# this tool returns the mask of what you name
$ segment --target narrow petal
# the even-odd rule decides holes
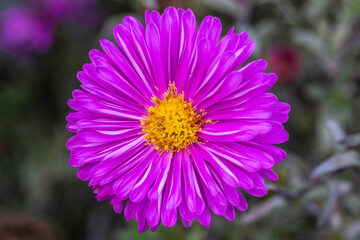
[[[147,194],[149,189],[156,179],[160,173],[160,167],[161,163],[160,156],[159,157],[155,157],[153,161],[151,163],[148,169],[142,177],[136,184],[129,194],[129,199],[134,202],[138,202],[142,200]]]
[[[205,206],[205,204],[201,193],[199,188],[197,179],[195,175],[193,167],[191,162],[190,157],[188,152],[183,150],[184,151],[180,151],[181,155],[180,156],[182,159],[184,179],[185,184],[186,202],[189,210],[193,213],[199,214],[204,211],[203,210]]]
[[[233,153],[232,149],[219,144],[216,144],[208,142],[204,147],[216,155],[225,159],[229,162],[241,168],[251,172],[257,172],[260,168],[261,164],[257,161],[253,161],[252,159],[249,159],[243,155],[235,154]]]
[[[175,153],[173,159],[173,165],[172,169],[171,180],[169,183],[170,185],[169,196],[166,203],[166,208],[168,211],[172,209],[176,209],[179,205],[182,199],[181,190],[181,170],[182,172],[181,165],[181,158],[179,157],[179,153]]]
[[[197,216],[197,218],[200,224],[206,227],[207,228],[209,228],[211,223],[211,215],[208,207],[205,207],[202,213],[201,214]]]
[[[161,162],[162,162],[161,168],[161,172],[158,176],[154,184],[150,189],[148,193],[148,198],[151,200],[155,200],[162,196],[163,189],[167,180],[171,164],[171,153],[163,153]]]
[[[149,206],[148,210],[146,214],[146,218],[150,227],[157,228],[160,222],[160,214],[161,210],[162,198],[159,198],[155,200],[151,200]]]

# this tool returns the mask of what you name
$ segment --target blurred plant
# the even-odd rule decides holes
[[[54,227],[50,221],[44,218],[32,215],[12,215],[14,216],[9,216],[5,218],[0,221],[0,239],[3,240],[57,240],[58,238],[56,235]]]
[[[177,8],[181,8],[185,9],[190,6],[189,5],[191,1],[192,0],[157,0],[158,6],[159,4],[159,10],[160,8],[161,12],[165,10],[168,6],[173,6]]]

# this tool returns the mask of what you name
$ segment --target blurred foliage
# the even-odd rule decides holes
[[[360,238],[360,124],[360,0],[242,0],[106,0],[97,3],[99,19],[94,24],[84,25],[67,22],[56,27],[54,45],[51,51],[42,55],[33,55],[26,59],[17,59],[8,54],[0,54],[0,239],[8,239],[1,235],[10,224],[6,219],[15,219],[25,214],[35,219],[41,217],[42,224],[55,231],[53,239],[123,239],[262,239],[342,239],[351,240]],[[273,89],[281,101],[289,102],[292,107],[289,121],[285,126],[290,134],[290,141],[282,146],[288,151],[288,158],[275,167],[281,179],[277,182],[268,182],[269,194],[260,200],[247,195],[249,210],[243,213],[238,212],[236,220],[231,223],[214,215],[211,228],[206,229],[196,222],[187,230],[179,223],[171,229],[161,227],[154,234],[149,231],[142,235],[138,233],[135,220],[127,223],[122,215],[116,215],[108,202],[97,203],[88,185],[77,179],[76,170],[68,165],[69,152],[65,149],[65,142],[72,135],[65,130],[65,117],[69,110],[65,101],[71,97],[71,91],[79,86],[75,74],[88,59],[87,54],[91,48],[99,48],[98,39],[111,37],[112,27],[128,14],[142,18],[145,9],[163,9],[169,5],[193,9],[199,21],[207,15],[217,16],[223,22],[223,35],[234,25],[236,31],[248,31],[257,44],[253,59],[270,58],[268,50],[273,46],[291,46],[296,50],[292,58],[299,58],[302,63],[300,71],[289,79],[281,79]],[[288,57],[276,59],[283,68],[292,68],[287,64]],[[0,2],[0,10],[11,4],[16,1],[5,0]]]

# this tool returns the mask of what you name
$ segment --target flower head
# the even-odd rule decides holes
[[[274,73],[264,73],[267,64],[263,59],[244,64],[256,46],[246,32],[234,33],[232,28],[219,42],[221,27],[219,19],[210,16],[205,18],[197,29],[195,17],[192,11],[168,7],[162,16],[157,11],[146,12],[146,27],[135,18],[127,17],[113,29],[118,46],[107,40],[100,41],[103,51],[90,50],[91,63],[84,65],[78,76],[82,89],[73,91],[73,98],[67,104],[76,111],[67,116],[69,131],[77,133],[68,141],[67,146],[71,151],[70,166],[79,167],[78,178],[88,181],[99,201],[109,199],[116,213],[124,212],[127,220],[137,218],[140,233],[149,227],[153,231],[162,223],[168,227],[175,225],[179,217],[185,227],[189,227],[195,219],[208,228],[211,221],[210,209],[215,215],[221,215],[230,221],[235,218],[235,209],[242,211],[247,210],[247,203],[239,189],[255,196],[264,196],[267,192],[263,178],[277,180],[277,176],[272,170],[273,164],[286,158],[286,152],[273,145],[287,141],[288,135],[281,124],[287,121],[290,108],[288,104],[279,102],[275,95],[267,92],[278,79]]]

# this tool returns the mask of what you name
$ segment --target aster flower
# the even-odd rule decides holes
[[[275,95],[267,92],[278,79],[274,73],[264,73],[267,63],[262,59],[243,65],[254,49],[255,43],[246,32],[233,33],[233,28],[219,41],[222,26],[218,18],[207,16],[197,29],[196,20],[192,11],[168,7],[162,16],[157,11],[145,12],[146,27],[133,17],[124,18],[123,23],[114,27],[114,35],[118,46],[107,40],[99,41],[103,51],[91,50],[89,54],[92,63],[83,65],[83,70],[77,74],[83,90],[74,90],[72,99],[67,102],[74,111],[67,116],[68,130],[77,134],[67,141],[67,147],[71,150],[70,165],[79,168],[77,176],[82,180],[88,181],[99,201],[109,199],[116,213],[121,213],[123,209],[127,221],[136,218],[140,233],[150,228],[154,232],[161,223],[168,227],[174,226],[179,218],[185,227],[190,227],[195,218],[206,227],[210,226],[212,212],[233,221],[236,209],[243,211],[247,209],[247,203],[240,190],[258,197],[264,196],[267,192],[263,178],[278,180],[277,176],[272,170],[273,164],[286,158],[286,152],[274,145],[287,141],[288,135],[281,124],[287,121],[290,108],[288,104],[279,102]]]

